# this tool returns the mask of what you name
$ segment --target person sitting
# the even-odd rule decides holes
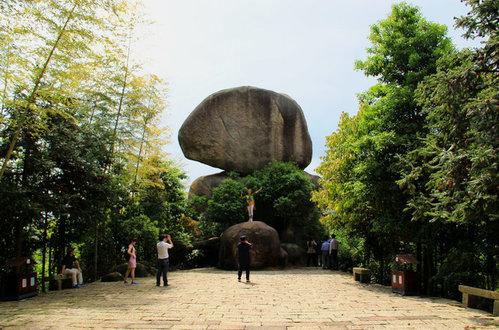
[[[74,249],[70,247],[62,261],[62,266],[60,275],[66,275],[71,276],[72,282],[72,288],[80,288],[83,284],[83,277],[81,269],[79,264],[74,254]]]

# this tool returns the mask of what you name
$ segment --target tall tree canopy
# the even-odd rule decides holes
[[[369,38],[372,44],[368,49],[368,59],[356,62],[356,67],[364,71],[366,75],[378,77],[378,83],[360,96],[360,110],[354,117],[343,114],[338,131],[327,138],[327,150],[322,163],[317,170],[323,177],[323,189],[315,195],[315,199],[325,210],[330,210],[325,218],[365,238],[366,260],[373,256],[381,263],[372,266],[380,279],[384,280],[387,269],[385,265],[392,255],[401,248],[402,243],[408,241],[413,233],[408,215],[404,211],[406,200],[396,181],[400,178],[400,166],[399,159],[419,145],[419,138],[424,132],[425,116],[414,99],[414,93],[418,83],[427,75],[436,72],[437,61],[442,55],[454,50],[447,35],[445,26],[425,20],[417,8],[401,3],[393,6],[391,14],[387,18],[372,26]]]
[[[40,252],[51,271],[55,270],[65,247],[73,243],[84,258],[84,265],[94,278],[122,261],[120,250],[128,237],[142,234],[149,245],[159,231],[169,230],[181,234],[187,241],[190,236],[179,223],[185,208],[185,199],[182,183],[184,175],[162,152],[166,130],[158,124],[165,107],[166,88],[163,80],[152,74],[141,74],[140,64],[130,58],[135,26],[141,22],[140,8],[135,0],[48,1],[1,1],[0,6],[0,161],[0,228],[5,234],[0,241],[0,264],[4,265],[6,258]],[[154,258],[153,254],[144,250],[143,257]]]
[[[363,240],[365,256],[364,262],[370,265],[379,281],[384,282],[388,279],[385,265],[399,252],[411,252],[417,255],[423,291],[457,297],[457,284],[465,284],[494,289],[497,285],[497,234],[498,230],[497,175],[498,70],[497,66],[498,6],[494,1],[470,1],[470,14],[456,20],[457,26],[463,27],[468,38],[480,37],[484,46],[474,50],[455,50],[446,34],[446,27],[424,20],[418,9],[403,3],[394,5],[388,18],[372,26],[367,59],[356,63],[356,67],[378,78],[378,83],[359,97],[360,109],[355,116],[343,114],[336,132],[327,138],[328,149],[318,170],[323,177],[321,190],[313,197],[325,211],[324,219],[331,227]]]

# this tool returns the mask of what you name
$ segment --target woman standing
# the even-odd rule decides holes
[[[309,267],[311,263],[312,265],[313,266],[317,266],[317,262],[316,251],[317,243],[315,242],[316,241],[312,239],[307,241],[307,262],[306,266]]]
[[[247,194],[242,197],[242,198],[246,199],[247,204],[247,208],[249,219],[248,221],[252,222],[253,220],[253,212],[256,207],[255,208],[255,203],[254,194],[260,193],[259,192],[263,189],[261,188],[259,189],[253,193],[251,189],[247,189]]]
[[[127,283],[127,279],[129,274],[130,274],[132,279],[131,284],[132,285],[136,285],[139,283],[135,282],[135,278],[136,260],[136,251],[135,246],[137,242],[137,238],[136,240],[135,238],[130,241],[127,252],[129,258],[128,261],[128,268],[125,274],[124,281],[125,285]]]

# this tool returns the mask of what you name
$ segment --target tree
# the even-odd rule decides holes
[[[158,231],[176,230],[185,241],[190,240],[190,232],[184,228],[185,196],[182,184],[183,173],[161,151],[165,129],[159,126],[159,118],[165,109],[165,84],[155,75],[137,75],[140,65],[128,59],[127,52],[130,46],[122,40],[132,40],[130,32],[140,16],[135,0],[73,0],[69,1],[12,1],[0,3],[0,103],[0,152],[4,170],[0,188],[0,228],[9,235],[0,240],[0,264],[15,255],[30,255],[40,248],[44,269],[47,262],[50,274],[55,271],[65,249],[69,244],[76,246],[89,279],[95,279],[121,262],[123,224],[127,224],[126,228],[149,233],[149,242]],[[152,259],[152,251],[146,257]],[[15,236],[15,245],[10,241]]]
[[[14,45],[7,44],[8,49],[18,48],[20,52],[35,54],[35,58],[28,64],[33,67],[28,70],[32,73],[31,81],[22,86],[24,91],[17,91],[21,96],[16,107],[11,108],[14,112],[9,116],[12,133],[0,172],[0,180],[2,179],[22,130],[26,128],[32,133],[33,127],[26,127],[29,123],[43,125],[36,119],[39,103],[37,99],[44,95],[52,94],[54,89],[59,89],[59,96],[64,95],[65,87],[72,87],[64,84],[76,77],[81,77],[77,69],[84,66],[85,57],[91,50],[96,41],[102,41],[96,32],[96,28],[105,26],[105,21],[110,12],[116,13],[122,1],[102,2],[98,0],[88,1],[75,0],[70,2],[44,1],[33,3],[20,3],[9,8],[11,14],[26,24],[11,31],[20,34],[12,38]],[[39,26],[35,33],[31,26],[35,24]],[[27,33],[36,37],[26,40]],[[24,40],[24,42],[17,46],[18,40]]]
[[[403,3],[392,6],[391,13],[387,18],[372,26],[369,38],[371,45],[367,51],[369,55],[366,60],[356,62],[356,67],[369,76],[378,77],[378,83],[360,96],[360,111],[353,117],[343,116],[337,131],[327,138],[328,149],[317,171],[323,177],[321,190],[315,195],[315,199],[326,212],[325,221],[329,221],[364,239],[365,249],[365,262],[370,263],[379,281],[385,282],[387,278],[387,263],[393,260],[393,254],[400,250],[406,250],[413,237],[415,228],[411,223],[409,214],[404,212],[407,197],[403,194],[397,183],[400,178],[401,165],[399,159],[419,146],[419,138],[424,132],[425,115],[414,99],[414,92],[417,86],[426,76],[435,72],[438,58],[454,49],[446,34],[445,26],[424,20],[418,8]]]
[[[220,232],[230,226],[247,220],[246,203],[243,196],[248,188],[254,191],[261,189],[259,193],[254,195],[256,203],[255,219],[263,221],[277,230],[282,240],[301,243],[310,237],[315,237],[322,234],[323,230],[318,221],[318,214],[314,204],[311,200],[311,195],[314,185],[306,174],[293,163],[273,162],[263,168],[243,177],[236,173],[230,173],[229,177],[213,190],[213,196],[207,201],[208,206],[205,215],[205,222],[220,224],[219,228]]]
[[[498,120],[497,103],[498,99],[497,24],[499,7],[493,2],[467,1],[472,10],[468,15],[457,20],[457,25],[466,28],[465,36],[470,37],[480,36],[483,40],[483,47],[472,51],[466,49],[442,58],[439,62],[437,72],[427,77],[419,86],[416,92],[416,100],[426,115],[427,133],[421,146],[406,156],[404,175],[399,183],[410,196],[408,207],[412,214],[412,219],[420,225],[425,243],[430,246],[437,245],[442,261],[431,274],[449,296],[457,297],[457,284],[465,284],[487,288],[494,290],[497,286],[497,264],[495,247],[498,243],[495,234],[499,229],[497,219],[498,211],[498,180],[497,173],[498,155],[497,124]],[[456,255],[466,256],[466,262],[457,261]]]

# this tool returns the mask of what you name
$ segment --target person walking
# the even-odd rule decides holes
[[[135,282],[135,270],[137,265],[136,258],[136,251],[135,246],[137,242],[137,238],[136,240],[135,238],[130,240],[130,242],[128,246],[127,253],[129,258],[128,262],[128,266],[124,279],[124,283],[127,284],[127,280],[129,275],[131,275],[131,285],[136,285],[139,283]]]
[[[330,243],[330,261],[331,269],[333,270],[337,270],[338,268],[338,241],[333,233]]]
[[[308,241],[307,242],[307,262],[306,266],[309,267],[311,263],[313,265],[311,266],[316,266],[317,262],[316,254],[316,250],[317,242],[316,244],[315,240],[312,239]]]
[[[72,288],[79,288],[83,286],[83,277],[81,269],[79,264],[74,254],[74,249],[71,247],[69,247],[66,256],[63,258],[60,276],[65,275],[71,276],[72,282]]]
[[[245,271],[246,275],[246,282],[250,283],[250,265],[251,263],[250,252],[252,245],[247,239],[244,235],[240,237],[240,241],[237,246],[238,264],[238,280],[240,283],[243,270]]]
[[[161,235],[160,240],[157,244],[157,252],[158,256],[157,267],[156,282],[156,286],[160,287],[160,282],[161,276],[163,279],[163,286],[168,286],[167,273],[169,269],[169,255],[168,250],[174,247],[171,238],[171,236],[167,234],[168,235]]]
[[[323,241],[321,246],[322,258],[322,268],[325,269],[329,268],[329,256],[330,242],[330,238],[327,236],[325,236],[324,241]]]
[[[322,257],[321,244],[317,244],[315,248],[316,254],[316,261],[317,267],[322,267]],[[317,241],[317,242],[321,242],[320,237]]]

